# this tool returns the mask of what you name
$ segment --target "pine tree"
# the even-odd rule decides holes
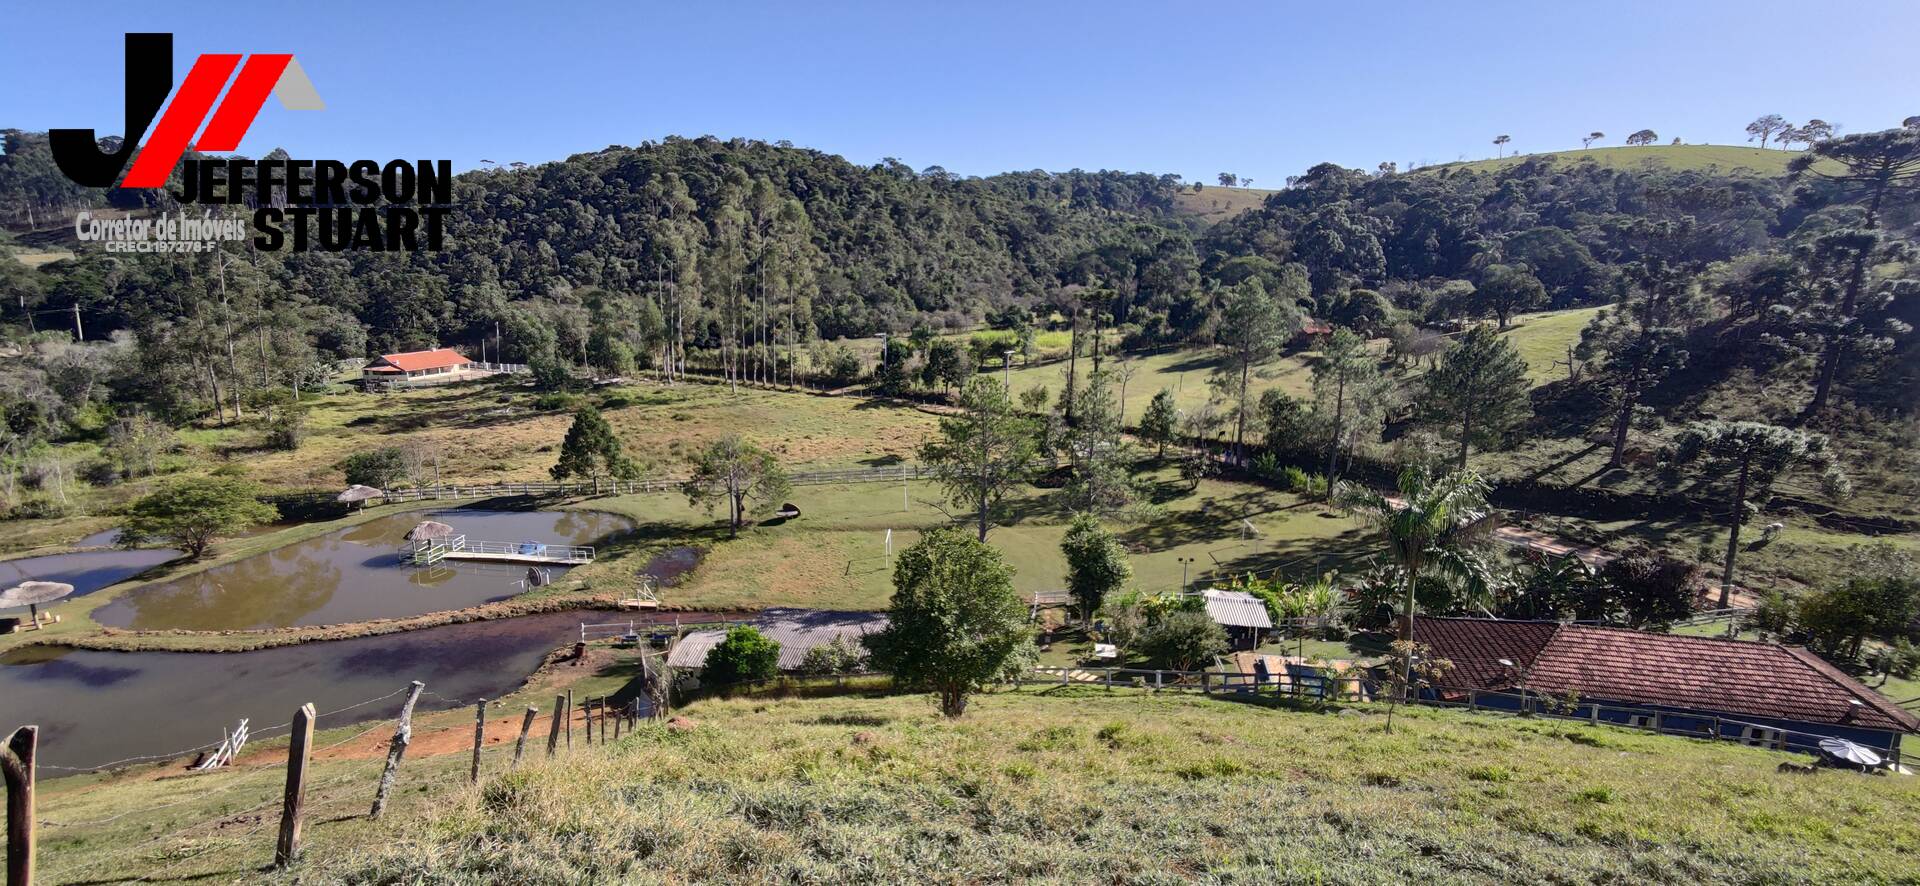
[[[1465,471],[1471,446],[1500,446],[1507,434],[1530,414],[1530,389],[1527,378],[1527,366],[1512,344],[1489,327],[1477,326],[1470,330],[1423,379],[1424,395],[1421,405],[1425,418],[1459,443],[1455,469]]]
[[[597,409],[589,405],[578,410],[562,444],[558,463],[549,471],[556,481],[576,476],[589,478],[596,483],[603,477],[628,478],[637,474],[637,467],[623,455],[621,443],[611,427]]]

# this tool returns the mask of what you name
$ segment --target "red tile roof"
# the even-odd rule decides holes
[[[382,355],[369,369],[375,371],[380,371],[377,364],[384,363],[403,371],[413,372],[422,370],[468,364],[470,360],[456,350],[448,348],[399,353]]]
[[[1518,684],[1517,672],[1497,663],[1503,657],[1526,669],[1528,689],[1573,693],[1599,700],[1920,733],[1920,720],[1806,650],[1772,644],[1557,623],[1420,617],[1415,619],[1415,639],[1432,647],[1436,656],[1450,660],[1455,668],[1440,683],[1454,688],[1509,689]]]

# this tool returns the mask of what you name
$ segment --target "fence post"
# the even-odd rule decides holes
[[[382,815],[399,766],[411,738],[411,717],[416,703],[425,685],[421,681],[412,681],[409,694],[401,710],[395,735],[391,742],[386,763],[378,785],[370,816],[376,819]]]
[[[561,728],[561,719],[564,715],[566,699],[564,695],[556,695],[552,717],[550,721],[550,730],[546,750],[546,756],[550,758],[555,755]]]
[[[482,698],[476,702],[475,711],[474,743],[469,778],[470,783],[477,783],[479,773],[483,743],[487,700]]]
[[[0,770],[3,774],[7,796],[7,886],[31,886],[35,867],[36,837],[35,802],[37,741],[38,725],[28,725],[16,729],[0,752]]]
[[[573,745],[573,736],[572,713],[574,709],[573,698],[573,692],[571,688],[566,691],[565,726],[565,748],[570,752]]]
[[[1470,712],[1477,712],[1478,708],[1478,693],[1477,689],[1470,689],[1468,699]]]
[[[1652,731],[1657,734],[1662,733],[1662,711],[1655,710],[1651,721],[1652,727]]]
[[[590,696],[582,700],[581,707],[583,714],[584,744],[588,746],[593,746],[594,726],[592,714],[594,702]]]
[[[517,768],[522,759],[530,730],[537,714],[537,707],[529,705],[526,709],[522,727],[517,740],[510,770]]]
[[[1589,705],[1589,724],[1595,726],[1599,725],[1599,716],[1600,706],[1596,703]]]
[[[298,859],[304,818],[306,776],[310,756],[315,714],[313,704],[309,703],[302,706],[295,714],[292,727],[282,814],[274,863],[278,867],[286,867]]]

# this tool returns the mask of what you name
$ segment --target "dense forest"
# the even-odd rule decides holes
[[[6,335],[38,344],[0,377],[12,453],[137,406],[172,423],[229,416],[324,382],[340,364],[380,352],[448,343],[492,359],[533,364],[545,384],[590,373],[714,371],[748,383],[833,371],[819,344],[831,339],[969,327],[1108,329],[1130,344],[1232,348],[1234,300],[1256,290],[1290,312],[1391,342],[1392,360],[1417,362],[1476,317],[1506,325],[1516,313],[1610,303],[1587,330],[1558,395],[1611,418],[1618,461],[1628,426],[1654,405],[1679,403],[1734,375],[1767,379],[1769,420],[1841,422],[1845,428],[1910,427],[1918,378],[1911,326],[1920,320],[1912,252],[1919,220],[1920,131],[1909,128],[1815,142],[1783,179],[1711,171],[1629,170],[1537,158],[1492,171],[1447,167],[1403,173],[1315,165],[1253,210],[1208,228],[1176,210],[1179,177],[1117,172],[1022,172],[975,179],[889,160],[869,167],[791,145],[706,137],[611,148],[537,166],[479,170],[459,176],[445,252],[264,254],[237,244],[211,254],[156,256],[80,252],[33,268],[0,254]],[[75,208],[170,209],[166,194],[86,191],[67,184],[47,157],[44,135],[7,130],[0,162],[0,210],[17,248],[58,247]],[[77,317],[91,347],[63,346]]]

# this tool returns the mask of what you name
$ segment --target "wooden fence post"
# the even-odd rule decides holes
[[[582,699],[581,706],[583,717],[584,744],[590,747],[593,743],[593,720],[592,715],[593,701],[590,697]]]
[[[552,717],[550,721],[550,731],[545,754],[550,758],[554,756],[556,752],[561,725],[561,719],[564,715],[566,699],[564,695],[556,695]]]
[[[411,717],[416,703],[425,685],[421,681],[412,681],[409,694],[401,710],[395,735],[391,742],[384,770],[379,782],[369,817],[377,819],[382,815],[399,766],[411,739]]]
[[[526,710],[523,722],[515,748],[510,769],[517,768],[522,759],[530,730],[537,714],[537,707],[529,705]]]
[[[1596,703],[1589,705],[1589,724],[1595,726],[1599,725],[1599,718],[1600,706]]]
[[[1468,697],[1468,706],[1470,712],[1477,712],[1478,708],[1478,693],[1477,689],[1470,689]]]
[[[305,811],[305,791],[307,771],[311,750],[315,713],[313,705],[309,703],[302,706],[295,714],[292,726],[283,809],[275,857],[276,867],[286,867],[298,859]]]
[[[7,886],[31,886],[34,872],[36,847],[35,793],[38,725],[28,725],[16,729],[0,752],[0,774],[4,775],[7,803],[6,821],[7,829]]]
[[[484,740],[484,734],[487,699],[481,698],[476,702],[475,711],[474,743],[470,771],[469,783],[477,783],[480,768],[481,756]]]
[[[573,733],[572,714],[574,709],[573,698],[573,691],[569,688],[566,692],[565,743],[566,749],[570,752],[573,745]]]

